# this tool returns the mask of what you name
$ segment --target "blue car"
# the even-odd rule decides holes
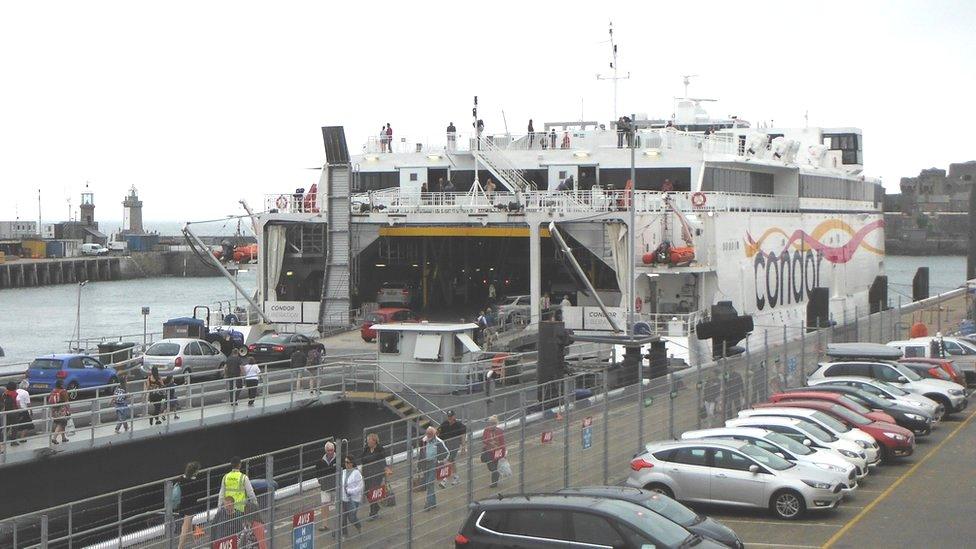
[[[117,383],[118,379],[116,370],[103,364],[93,357],[77,354],[50,354],[34,359],[30,365],[27,375],[29,383],[28,392],[33,393],[46,393],[53,389],[57,380],[62,380],[64,387],[67,391],[70,399],[74,400],[78,397],[79,391]],[[106,394],[115,389],[107,389]]]

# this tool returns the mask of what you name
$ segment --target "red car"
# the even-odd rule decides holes
[[[380,324],[394,322],[419,322],[419,318],[414,314],[412,310],[405,308],[390,307],[378,309],[368,314],[365,319],[361,328],[361,336],[364,341],[370,342],[376,339],[376,332],[371,327],[375,324]]]
[[[839,404],[823,400],[798,400],[789,402],[789,406],[811,409],[820,411],[830,415],[850,427],[859,429],[873,437],[881,447],[883,460],[888,461],[895,457],[903,457],[911,455],[914,451],[915,445],[914,434],[910,431],[894,424],[874,421],[869,418],[850,410]],[[752,408],[781,407],[785,403],[764,403],[754,405]]]
[[[898,361],[902,363],[923,364],[930,366],[928,372],[929,376],[938,379],[942,379],[966,386],[965,377],[954,365],[952,361],[947,359],[933,358],[903,358]]]
[[[770,402],[776,402],[798,400],[824,400],[839,404],[850,410],[867,417],[875,421],[886,423],[896,424],[896,420],[891,415],[881,411],[876,411],[868,408],[857,402],[844,394],[825,391],[808,390],[810,391],[793,391],[775,394],[770,397]]]

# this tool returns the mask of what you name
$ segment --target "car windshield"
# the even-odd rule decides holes
[[[885,408],[889,406],[889,403],[882,398],[864,389],[856,389],[854,394],[860,399],[866,402],[870,405],[880,408]]]
[[[36,359],[30,364],[30,369],[53,370],[61,369],[62,361],[58,359]]]
[[[506,306],[506,305],[510,306],[519,304],[520,300],[522,300],[524,296],[516,296],[505,299],[502,303],[501,306]]]
[[[260,343],[265,343],[284,344],[290,342],[290,335],[280,334],[270,334],[261,337],[258,341]]]
[[[810,448],[783,434],[775,432],[770,432],[764,436],[765,439],[795,454],[802,455],[808,455],[814,453]]]
[[[850,410],[839,404],[835,404],[830,407],[832,413],[845,419],[846,420],[858,425],[868,425],[873,422],[869,419],[864,417]]]
[[[775,470],[784,470],[795,466],[791,462],[753,444],[746,444],[738,449],[743,453],[751,457],[757,461]]]
[[[602,499],[599,505],[613,515],[633,526],[664,546],[678,546],[689,537],[689,532],[679,525],[666,518],[639,505],[625,501],[613,499]]]
[[[846,396],[842,396],[838,399],[846,405],[846,407],[860,414],[868,414],[871,410],[864,406],[858,403],[852,399]]]
[[[905,366],[901,364],[895,364],[895,368],[904,376],[911,381],[918,381],[923,378],[910,369]]]
[[[698,521],[698,515],[687,507],[664,495],[656,493],[652,493],[640,502],[641,505],[663,516],[676,523],[688,526]]]
[[[802,420],[798,420],[796,424],[798,428],[802,429],[809,436],[823,442],[835,442],[839,439],[829,432],[814,423]]]
[[[894,385],[882,381],[881,383],[885,390],[890,394],[897,396],[906,396],[910,394],[909,392],[902,389]]]
[[[181,346],[179,343],[167,342],[161,342],[153,345],[148,348],[145,354],[149,356],[177,356],[181,350]]]
[[[822,424],[836,432],[845,433],[852,430],[840,421],[835,419],[824,413],[819,411],[814,411],[811,417],[812,417]]]
[[[378,323],[382,323],[384,320],[382,315],[376,313],[372,313],[366,316],[366,322],[372,323],[374,324]]]

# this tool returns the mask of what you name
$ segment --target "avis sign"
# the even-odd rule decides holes
[[[230,536],[213,541],[211,545],[211,549],[238,549],[238,537],[235,535]]]
[[[314,549],[314,510],[304,511],[293,516],[293,549]]]

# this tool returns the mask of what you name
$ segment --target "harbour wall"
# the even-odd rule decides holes
[[[92,497],[84,509],[74,508],[73,521],[94,525],[116,517],[118,504],[115,493],[100,499],[96,496],[180,475],[188,461],[198,461],[205,468],[229,462],[232,457],[260,455],[325,437],[348,438],[358,454],[363,428],[399,419],[388,409],[373,403],[343,401],[306,407],[235,422],[219,424],[142,439],[125,440],[122,434],[118,443],[88,450],[70,451],[38,458],[29,462],[3,466],[4,491],[20,495],[7,501],[0,519]],[[146,507],[139,502],[145,498],[156,506],[164,497],[155,484],[141,493],[134,491],[127,492],[123,501],[123,515]],[[321,457],[321,448],[309,448],[301,458],[296,455],[276,460],[275,476],[297,467],[300,462],[308,469]],[[248,471],[251,478],[263,478],[263,461]],[[211,494],[218,493],[221,477],[215,475],[211,480]],[[39,489],[38,479],[43,479],[43,485],[58,489]]]
[[[0,264],[0,289],[45,286],[59,284],[71,284],[87,280],[96,281],[104,281],[172,276],[185,277],[219,276],[218,272],[209,263],[205,263],[191,252],[184,251],[134,253],[126,256],[79,257],[71,258],[7,260]]]

